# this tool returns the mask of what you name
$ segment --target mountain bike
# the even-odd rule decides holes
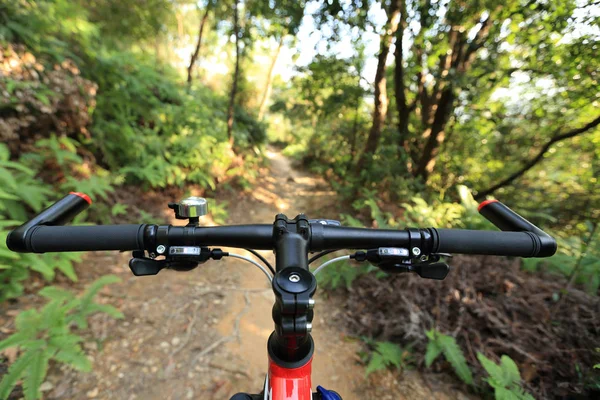
[[[444,261],[451,253],[529,257],[550,257],[556,252],[556,240],[496,200],[487,200],[480,204],[479,212],[502,231],[489,231],[425,228],[407,228],[402,230],[371,229],[342,226],[339,221],[326,219],[309,219],[302,213],[291,219],[283,214],[276,215],[273,223],[208,227],[199,226],[199,219],[209,211],[204,198],[192,197],[168,205],[174,212],[177,219],[186,220],[187,224],[180,226],[169,225],[135,224],[92,226],[63,226],[93,203],[84,193],[72,192],[10,233],[7,239],[8,248],[14,251],[32,253],[111,250],[133,251],[129,266],[135,276],[157,275],[163,269],[189,271],[208,261],[232,257],[243,259],[259,267],[271,283],[276,298],[272,310],[274,329],[267,342],[268,368],[262,391],[258,394],[237,393],[230,400],[341,400],[339,393],[317,386],[316,392],[312,392],[311,365],[315,345],[311,336],[315,302],[313,298],[317,287],[316,275],[329,265],[342,260],[370,263],[388,273],[417,273],[421,278],[443,280],[449,272],[449,265]],[[329,260],[311,272],[308,265],[327,254],[344,249],[356,252]],[[223,250],[215,246],[246,249],[260,260],[262,264],[246,256]],[[270,250],[275,252],[275,268],[265,259],[255,250]],[[309,252],[318,254],[309,259]]]

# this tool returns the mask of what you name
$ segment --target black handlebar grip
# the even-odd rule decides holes
[[[542,230],[518,214],[502,203],[496,200],[486,200],[479,205],[478,209],[479,213],[491,222],[497,227],[503,231],[522,232],[530,232],[536,235],[539,240],[539,249],[535,256],[542,257],[552,256],[556,252],[557,246],[556,241],[552,237]]]
[[[447,229],[432,229],[433,233],[437,232],[437,248],[434,252],[445,253],[476,254],[481,255],[497,255],[527,257],[534,257],[539,255],[540,247],[539,239],[534,233],[528,232],[512,232],[490,231]]]
[[[124,225],[84,226],[37,226],[32,228],[27,241],[26,240],[27,251],[37,253],[54,252],[79,251],[119,250],[123,251],[144,249],[144,229],[147,225],[122,224]]]
[[[89,196],[78,192],[72,192],[61,199],[10,233],[7,238],[7,245],[10,250],[21,252],[28,252],[26,243],[29,237],[31,229],[37,226],[46,225],[52,226],[63,225],[71,221],[75,216],[83,211],[91,205],[92,201]]]

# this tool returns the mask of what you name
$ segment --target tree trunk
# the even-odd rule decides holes
[[[429,135],[428,137],[415,171],[415,176],[422,177],[425,182],[429,175],[433,170],[438,153],[440,144],[444,141],[445,127],[453,108],[454,95],[451,87],[447,87],[441,94],[434,117],[434,119],[429,130]]]
[[[400,10],[400,25],[397,31],[396,38],[395,60],[394,81],[394,85],[396,102],[396,106],[398,114],[398,149],[400,152],[405,151],[408,153],[408,129],[410,109],[407,103],[405,84],[403,40],[404,32],[407,26],[406,15],[406,5],[404,0],[403,0]]]
[[[550,149],[552,145],[560,141],[568,139],[584,133],[597,126],[600,125],[600,115],[584,126],[553,137],[546,143],[534,158],[528,161],[518,170],[498,183],[484,190],[478,191],[477,195],[474,196],[476,200],[481,201],[493,193],[497,190],[510,184],[515,180],[525,174],[529,170],[542,161],[545,154]]]
[[[360,174],[366,164],[376,151],[379,143],[382,127],[386,117],[388,107],[388,103],[385,71],[386,73],[386,63],[393,37],[398,27],[398,23],[399,9],[397,1],[393,1],[390,7],[384,33],[380,37],[380,50],[374,85],[375,89],[374,95],[375,99],[372,124],[364,150],[357,164],[356,173]]]
[[[237,90],[238,81],[239,73],[240,51],[239,41],[240,39],[240,34],[238,12],[238,0],[234,0],[234,30],[235,40],[236,56],[235,67],[232,85],[229,102],[227,124],[227,130],[229,142],[232,148],[233,147],[234,141],[233,131],[234,115],[235,98]]]
[[[268,72],[266,85],[261,101],[259,108],[258,119],[262,120],[266,110],[266,106],[272,90],[272,87],[274,68],[283,45],[283,33],[279,40],[277,49],[274,55]]]
[[[212,3],[208,2],[203,16],[200,23],[198,37],[196,46],[194,51],[191,57],[190,63],[187,70],[187,82],[190,86],[192,82],[192,74],[194,65],[196,62],[200,51],[203,35],[205,25],[208,18],[209,13]]]
[[[494,16],[502,7],[498,6],[485,20],[481,21],[481,25],[473,38],[469,41],[466,33],[461,26],[452,26],[448,35],[448,43],[451,50],[440,58],[438,75],[431,95],[427,94],[425,88],[420,88],[423,92],[421,102],[421,117],[424,128],[423,136],[426,140],[421,150],[421,154],[416,159],[416,167],[412,170],[415,177],[421,177],[425,182],[433,171],[440,147],[445,139],[445,131],[448,121],[454,110],[455,90],[460,90],[460,87],[456,87],[456,77],[451,75],[453,70],[456,75],[463,75],[468,72],[476,56],[478,50],[482,48],[489,36]]]

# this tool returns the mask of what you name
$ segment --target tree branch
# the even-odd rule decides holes
[[[541,161],[553,144],[576,136],[586,132],[600,124],[600,115],[584,126],[553,137],[543,146],[535,157],[524,164],[520,169],[498,183],[484,190],[478,192],[474,199],[479,201],[482,200],[497,190],[510,184],[515,180],[523,175]]]
[[[207,4],[205,11],[200,23],[198,37],[196,46],[194,51],[191,57],[190,63],[187,70],[187,82],[189,86],[192,81],[192,73],[194,65],[197,60],[200,51],[205,25],[208,18],[209,13],[211,9],[212,3],[210,0]]]

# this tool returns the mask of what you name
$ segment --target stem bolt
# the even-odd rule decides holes
[[[166,247],[163,245],[159,245],[158,247],[157,245],[156,251],[158,254],[162,254],[166,251]]]
[[[417,247],[413,247],[412,250],[413,255],[415,256],[419,256],[421,254],[421,250]]]
[[[308,305],[308,309],[313,309],[315,305],[315,300],[313,299],[309,299]]]
[[[312,323],[307,323],[306,325],[306,329],[307,333],[310,333],[312,330]]]
[[[288,279],[290,281],[295,283],[300,281],[300,279],[301,279],[299,275],[294,273],[295,274],[291,274]]]

